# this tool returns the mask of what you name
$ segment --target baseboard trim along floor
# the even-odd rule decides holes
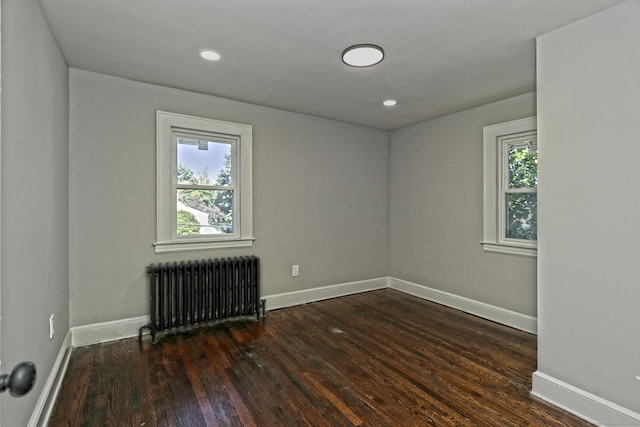
[[[381,289],[389,288],[446,306],[453,308],[533,334],[537,333],[537,318],[432,288],[419,284],[392,277],[380,277],[366,280],[350,282],[304,290],[263,296],[268,311]],[[533,376],[533,395],[551,403],[592,422],[605,419],[617,423],[627,423],[640,421],[640,415],[564,383],[541,372],[535,372]],[[148,324],[150,320],[149,315],[74,327],[70,330],[70,338],[65,340],[66,348],[79,347],[137,336],[141,326]],[[48,394],[54,400],[58,389],[49,384],[44,390],[37,418],[47,419],[44,409]],[[56,362],[56,373],[62,365],[62,358],[60,363]],[[38,425],[30,422],[29,427]],[[59,375],[52,373],[54,378]]]
[[[640,425],[640,414],[634,412],[593,394],[539,371],[535,371],[532,377],[532,395],[537,397],[578,416],[596,425],[615,425],[624,426]]]

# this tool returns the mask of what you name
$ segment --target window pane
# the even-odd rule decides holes
[[[177,137],[177,183],[191,185],[222,185],[226,186],[231,184],[231,144],[221,142],[217,142],[193,138]]]
[[[198,234],[234,234],[234,224],[233,203],[234,191],[230,190],[219,191],[215,190],[193,190],[177,189],[177,232],[178,236]]]
[[[537,240],[537,193],[511,193],[506,195],[506,238],[514,239]]]
[[[508,188],[512,189],[517,188],[537,188],[537,151],[536,140],[526,143],[508,144],[508,163],[509,175]]]

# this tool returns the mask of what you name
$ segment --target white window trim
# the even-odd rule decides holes
[[[157,241],[153,244],[157,253],[181,252],[222,248],[252,247],[254,239],[253,235],[252,174],[252,126],[161,111],[156,112],[157,129],[156,153],[157,161]],[[175,189],[176,160],[174,132],[203,132],[220,134],[237,141],[235,148],[237,152],[236,161],[237,173],[236,177],[238,181],[236,185],[238,196],[235,223],[236,233],[230,236],[202,235],[191,237],[176,237],[176,212]]]
[[[501,176],[500,154],[502,150],[500,146],[504,138],[511,135],[537,131],[536,116],[484,127],[483,132],[483,191],[484,197],[483,202],[483,239],[482,244],[485,251],[499,253],[526,256],[537,257],[537,242],[530,242],[514,239],[505,239],[502,225],[504,221],[502,209],[503,204],[498,200]]]

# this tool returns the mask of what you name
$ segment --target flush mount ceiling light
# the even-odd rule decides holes
[[[220,59],[221,58],[220,54],[212,50],[206,49],[201,49],[199,53],[200,57],[201,57],[206,60],[212,61],[216,61]]]
[[[397,105],[398,103],[398,101],[394,99],[387,99],[382,102],[383,105],[387,107],[392,107]]]
[[[342,52],[342,59],[345,64],[355,67],[368,67],[377,64],[382,61],[384,57],[384,50],[379,46],[371,44],[358,44],[349,47]]]

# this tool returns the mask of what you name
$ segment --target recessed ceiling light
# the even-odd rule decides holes
[[[370,44],[358,44],[349,47],[343,51],[342,56],[343,62],[348,65],[355,67],[366,67],[374,65],[382,61],[384,57],[384,52],[382,48],[376,45]]]
[[[212,50],[205,49],[201,49],[199,53],[200,57],[207,60],[212,61],[216,61],[220,59],[221,58],[220,54]]]
[[[389,107],[396,106],[398,103],[398,101],[394,99],[386,99],[388,100],[384,100],[382,103],[384,106]]]

